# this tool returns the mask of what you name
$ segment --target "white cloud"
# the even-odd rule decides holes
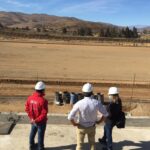
[[[1,3],[3,4],[6,4],[6,7],[12,10],[12,9],[16,9],[17,11],[20,10],[18,11],[28,12],[28,11],[32,13],[32,12],[36,13],[41,12],[45,12],[46,14],[47,8],[48,6],[51,9],[55,8],[51,6],[59,4],[59,2],[63,1],[61,0],[42,0],[44,1],[40,0],[4,0],[6,1]],[[11,7],[8,7],[9,6]],[[0,1],[1,2],[1,0]]]
[[[80,17],[80,15],[86,16],[86,14],[93,16],[93,15],[102,14],[113,14],[117,13],[120,9],[124,0],[79,0],[75,1],[65,0],[4,0],[6,1],[0,0],[0,1],[2,5],[0,6],[6,8],[9,10],[26,12],[33,13],[47,13],[51,14],[69,16],[69,15],[73,16],[77,16]],[[0,7],[1,10],[5,10],[6,9],[1,9]]]
[[[121,5],[121,2],[124,0],[91,0],[93,1],[88,1],[81,3],[83,2],[73,5],[66,5],[66,7],[61,9],[60,11],[59,9],[59,13],[70,13],[68,12],[83,13],[88,12],[88,13],[92,12],[91,13],[97,12],[106,13],[114,13],[118,12],[119,9]]]
[[[14,0],[7,0],[6,3],[13,5],[16,7],[31,7],[31,4],[26,4],[28,3],[21,2]]]

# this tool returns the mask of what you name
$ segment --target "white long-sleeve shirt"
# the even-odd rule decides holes
[[[79,114],[78,118],[79,122],[79,124],[85,127],[88,127],[93,126],[98,119],[97,117],[99,112],[100,113],[105,117],[109,116],[108,115],[108,112],[107,112],[105,107],[97,100],[94,99],[90,97],[85,97],[85,98],[81,100],[74,105],[72,110],[71,111],[68,116],[68,120],[75,120],[77,116],[77,114]]]

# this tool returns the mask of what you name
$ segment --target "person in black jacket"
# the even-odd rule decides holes
[[[112,144],[112,132],[113,128],[117,123],[118,119],[119,121],[120,114],[122,111],[122,104],[121,100],[119,96],[119,93],[118,88],[114,87],[110,87],[108,93],[109,98],[110,102],[107,107],[107,112],[108,110],[109,115],[105,121],[104,130],[104,134],[102,138],[100,139],[99,137],[99,141],[102,145],[103,144],[107,145],[107,148],[102,149],[105,150],[111,150],[113,149]]]

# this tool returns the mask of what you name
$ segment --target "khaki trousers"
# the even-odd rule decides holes
[[[76,134],[77,132],[77,145],[76,150],[83,150],[83,149],[84,140],[86,133],[88,137],[88,141],[90,145],[90,150],[95,150],[95,131],[96,127],[94,126],[86,128],[81,126],[77,127]]]

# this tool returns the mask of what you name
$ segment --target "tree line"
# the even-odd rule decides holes
[[[118,37],[123,38],[138,38],[139,37],[138,34],[137,28],[133,27],[133,29],[129,29],[129,27],[125,27],[127,28],[117,29],[118,28],[113,28],[101,29],[100,32],[100,36],[103,37],[107,37],[120,38]]]
[[[99,37],[103,37],[118,38],[137,38],[139,37],[138,33],[137,28],[133,27],[133,29],[129,29],[129,27],[124,28],[120,29],[113,27],[115,28],[110,27],[108,28],[101,28],[98,33],[97,33]],[[82,28],[77,29],[76,35],[81,36],[94,36],[95,33],[93,32],[91,28],[84,27],[80,27]],[[63,28],[63,33],[66,34],[67,34],[67,29],[65,28]]]
[[[66,27],[61,28],[57,33],[56,30],[54,34],[58,35],[79,36],[87,36],[96,37],[113,38],[137,38],[139,37],[138,33],[137,28],[133,27],[133,29],[131,29],[128,27],[124,28],[114,27],[104,27],[99,29],[99,31],[94,31],[90,28],[86,27],[79,27],[75,29],[72,31]],[[4,26],[0,23],[0,30],[6,30],[8,32],[18,32],[23,34],[24,32],[28,32],[28,34],[38,33],[47,34],[52,34],[53,36],[53,33],[44,27],[44,30],[43,27],[37,27],[36,30],[30,29],[28,26],[23,28],[17,28],[19,27],[13,28],[8,28]]]

